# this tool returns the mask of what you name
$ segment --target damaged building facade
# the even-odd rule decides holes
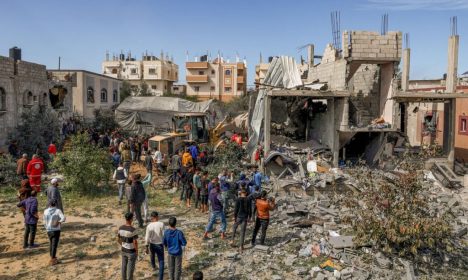
[[[454,163],[454,142],[455,110],[456,100],[466,97],[461,94],[448,90],[441,94],[419,91],[409,91],[407,84],[409,80],[409,55],[405,57],[407,50],[402,49],[402,32],[390,31],[384,34],[368,31],[345,31],[342,35],[342,46],[327,45],[320,60],[316,63],[314,59],[313,46],[308,49],[310,60],[307,71],[299,71],[300,67],[290,62],[282,63],[282,70],[274,69],[273,64],[279,64],[274,60],[265,76],[255,110],[263,112],[264,127],[258,130],[258,142],[264,144],[264,150],[267,156],[272,147],[277,150],[283,146],[307,147],[312,150],[312,155],[327,157],[334,167],[348,160],[365,159],[368,164],[377,164],[382,154],[392,155],[395,147],[404,148],[403,143],[407,141],[407,132],[413,129],[411,114],[414,104],[422,102],[438,103],[446,109],[441,111],[439,121],[446,123],[444,129],[435,134],[448,161]],[[283,75],[283,84],[273,84],[270,76],[279,74],[274,71],[280,71]],[[398,76],[401,58],[404,58],[402,80]],[[283,74],[288,72],[295,72],[294,77]],[[290,84],[291,79],[298,81]],[[250,123],[255,126],[255,119]],[[260,101],[264,106],[258,107]],[[303,79],[307,73],[307,80]]]

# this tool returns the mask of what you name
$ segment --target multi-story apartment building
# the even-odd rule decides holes
[[[233,62],[235,63],[225,62],[222,58],[217,58],[210,62],[206,55],[201,57],[200,61],[196,60],[191,62],[186,62],[186,71],[187,95],[192,96],[196,96],[200,100],[217,99],[223,101],[229,101],[236,97],[239,97],[247,93],[247,68],[245,62]]]
[[[102,64],[102,73],[107,76],[123,80],[127,80],[132,86],[136,94],[143,83],[147,83],[149,93],[156,96],[160,96],[167,92],[172,92],[173,83],[178,81],[179,70],[178,65],[174,63],[172,59],[162,53],[159,58],[152,55],[143,55],[141,60],[137,60],[129,53],[126,58],[124,54],[117,56],[114,55],[110,60],[108,53],[106,56],[106,60]]]

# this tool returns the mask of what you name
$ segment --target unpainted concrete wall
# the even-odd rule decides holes
[[[381,59],[399,61],[402,53],[402,33],[399,31],[389,31],[386,35],[382,35],[377,32],[367,31],[344,31],[342,39],[343,45],[343,58],[351,58],[354,60],[372,60]]]

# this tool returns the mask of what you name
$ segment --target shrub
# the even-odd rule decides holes
[[[444,209],[432,209],[429,196],[431,184],[425,181],[423,172],[414,168],[394,176],[385,173],[372,170],[365,166],[358,166],[350,170],[350,174],[356,179],[357,185],[361,192],[357,194],[352,194],[344,198],[344,205],[350,208],[350,215],[345,217],[343,221],[353,226],[356,234],[355,242],[359,245],[372,244],[388,253],[396,253],[401,256],[417,258],[422,250],[437,253],[445,252],[450,250],[451,227],[446,216]],[[412,164],[401,164],[408,167]]]
[[[100,109],[94,111],[95,118],[94,119],[92,126],[93,129],[101,133],[102,133],[115,130],[118,126],[118,125],[115,119],[114,112],[110,110],[104,110]]]
[[[216,150],[214,160],[207,168],[210,177],[215,177],[224,170],[233,171],[237,173],[243,169],[242,163],[241,161],[244,155],[244,150],[240,146],[233,142],[229,141],[223,146],[221,146]]]
[[[59,154],[57,156],[53,163],[54,168],[58,169],[58,172],[64,175],[65,181],[65,185],[74,192],[86,195],[92,195],[97,193],[103,182],[107,185],[112,168],[110,157],[107,151],[89,143],[89,135],[84,133],[73,136],[72,135],[70,149]]]
[[[13,158],[9,155],[0,155],[0,185],[12,185],[16,182],[19,182],[18,175],[17,177],[16,170],[16,164]]]

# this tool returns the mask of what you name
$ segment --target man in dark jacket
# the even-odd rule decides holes
[[[130,200],[132,211],[135,212],[139,225],[140,228],[143,228],[143,222],[141,210],[142,205],[145,200],[146,194],[144,187],[140,180],[142,175],[138,174],[134,174],[136,175],[133,175],[132,186],[130,196]]]
[[[146,153],[145,160],[145,167],[147,171],[147,174],[152,174],[153,164],[153,160],[151,155],[151,151],[148,150]]]
[[[209,194],[209,200],[211,204],[211,210],[209,222],[205,230],[204,237],[205,239],[208,238],[208,233],[212,231],[214,224],[218,218],[221,220],[221,227],[220,231],[222,240],[226,238],[225,233],[227,227],[225,214],[223,210],[222,198],[219,184],[216,184]]]
[[[234,222],[232,232],[233,230],[232,242],[231,244],[234,248],[235,244],[235,237],[236,231],[238,226],[241,225],[240,251],[243,252],[244,246],[243,248],[244,243],[247,221],[250,220],[251,214],[251,203],[248,197],[247,198],[247,193],[245,187],[243,187],[240,192],[240,196],[237,198],[235,206],[234,215]]]

